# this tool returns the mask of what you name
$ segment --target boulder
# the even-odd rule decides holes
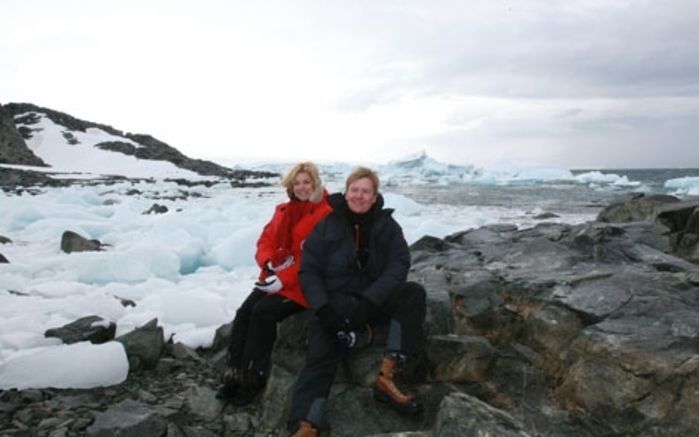
[[[167,207],[163,205],[159,205],[158,203],[154,203],[147,211],[143,212],[144,215],[153,214],[163,214],[168,212],[168,208]]]
[[[157,325],[157,319],[153,319],[144,325],[115,339],[123,344],[129,361],[129,370],[132,371],[153,369],[157,366],[162,354],[164,346],[163,328]]]
[[[72,231],[66,231],[62,234],[61,243],[61,250],[66,253],[80,252],[85,251],[101,251],[104,245],[99,240],[93,239],[88,239]]]
[[[11,239],[4,236],[0,235],[0,244],[7,244],[12,243],[12,241]]]
[[[108,321],[98,316],[87,316],[58,328],[52,328],[45,331],[45,337],[52,337],[61,339],[64,344],[70,344],[82,341],[89,341],[94,344],[100,344],[114,339],[116,329],[116,325],[113,321]]]
[[[667,245],[667,251],[695,263],[699,263],[699,200],[692,199],[681,200],[673,196],[663,195],[650,195],[638,194],[634,197],[616,202],[602,210],[597,217],[598,221],[610,223],[623,223],[641,221],[656,223],[665,227],[669,237]]]
[[[680,199],[674,196],[661,194],[653,194],[649,195],[642,193],[636,193],[629,197],[618,200],[605,207],[597,216],[597,221],[608,223],[620,223],[638,221],[654,221],[660,209],[667,204],[678,202]]]
[[[0,255],[0,263],[9,263],[9,261],[1,252]]]

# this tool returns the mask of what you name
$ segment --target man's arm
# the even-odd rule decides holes
[[[410,253],[400,225],[391,217],[390,230],[391,233],[387,248],[384,252],[387,259],[385,267],[378,278],[365,290],[363,294],[365,298],[375,305],[380,307],[388,298],[394,289],[404,283],[407,279],[408,272],[410,267]]]

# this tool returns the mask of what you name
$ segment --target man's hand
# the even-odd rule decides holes
[[[255,283],[255,288],[261,291],[272,294],[280,291],[283,287],[281,280],[275,275],[271,275],[266,278]]]
[[[371,314],[377,311],[376,307],[369,300],[362,298],[358,298],[349,316],[349,322],[353,330],[362,331],[369,322]]]
[[[317,311],[316,314],[321,324],[325,330],[335,335],[338,332],[347,330],[348,324],[346,320],[342,319],[339,315],[330,304],[326,304]]]

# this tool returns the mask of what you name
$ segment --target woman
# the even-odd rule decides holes
[[[278,205],[270,222],[264,227],[257,243],[256,262],[260,266],[261,272],[253,290],[237,311],[233,324],[229,349],[229,368],[224,372],[223,385],[216,397],[227,400],[237,406],[249,404],[264,387],[268,376],[272,348],[276,339],[277,323],[291,315],[303,311],[308,305],[298,282],[298,273],[303,242],[318,221],[332,211],[327,201],[327,192],[323,189],[317,167],[311,162],[302,162],[290,169],[280,183],[286,188],[290,201]]]

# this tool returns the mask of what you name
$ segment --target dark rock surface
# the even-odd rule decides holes
[[[21,165],[46,166],[44,162],[31,151],[25,142],[21,134],[16,128],[13,120],[12,113],[0,105],[0,163]]]
[[[62,235],[60,246],[62,251],[69,254],[74,252],[95,251],[101,251],[105,245],[98,240],[94,239],[88,239],[72,231],[65,231]]]
[[[47,329],[44,336],[58,338],[65,344],[70,344],[82,341],[90,341],[91,343],[98,344],[104,343],[113,339],[116,331],[116,323],[105,320],[98,316],[87,316],[58,328]]]
[[[148,210],[141,213],[145,215],[150,214],[163,214],[168,212],[168,210],[167,206],[162,205],[155,203],[148,209]]]
[[[403,417],[373,400],[370,389],[382,355],[385,330],[378,329],[373,342],[356,349],[339,368],[322,427],[322,436],[447,436],[478,435],[587,437],[600,436],[694,436],[699,428],[699,267],[670,253],[669,228],[655,223],[636,221],[619,224],[593,222],[577,225],[544,223],[521,231],[512,226],[490,226],[453,234],[442,240],[427,237],[412,246],[414,262],[409,279],[423,283],[428,291],[426,353],[408,367],[406,375],[424,399],[425,413],[417,417]],[[249,407],[235,408],[215,400],[230,324],[220,327],[211,349],[194,350],[165,340],[155,320],[130,336],[141,336],[134,347],[125,344],[131,367],[127,381],[116,386],[86,390],[7,390],[0,393],[0,435],[111,435],[106,424],[123,423],[122,433],[135,428],[145,436],[284,436],[291,386],[304,360],[306,328],[304,314],[284,320],[274,352],[270,379],[262,395]]]
[[[681,200],[673,196],[663,195],[652,195],[636,194],[629,199],[621,200],[608,206],[599,213],[597,220],[612,223],[625,223],[637,221],[643,221],[661,224],[669,230],[669,248],[672,253],[694,263],[699,263],[699,199],[693,198]]]

